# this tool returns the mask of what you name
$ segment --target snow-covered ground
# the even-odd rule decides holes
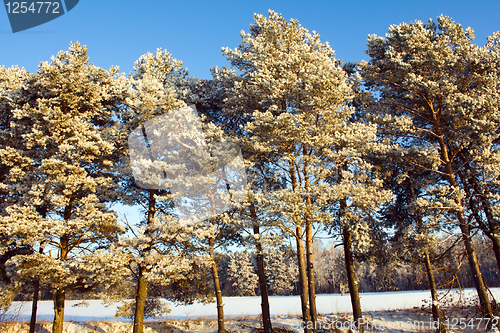
[[[430,300],[430,291],[406,291],[399,292],[361,293],[361,302],[363,310],[371,321],[394,322],[404,322],[408,320],[429,320],[429,314],[425,313],[417,315],[417,311],[408,311],[419,309]],[[127,324],[125,318],[113,318],[118,304],[106,306],[97,300],[86,301],[87,306],[74,306],[82,301],[67,301],[65,309],[65,326],[68,332],[90,332],[88,328],[89,322],[108,322],[101,325],[110,325],[108,329],[100,330],[106,332],[122,332],[122,330],[110,327],[120,327]],[[184,327],[176,332],[212,332],[215,328],[215,321],[207,326],[208,320],[204,325],[195,324],[197,319],[208,319],[217,317],[215,304],[196,304],[185,306],[171,306],[172,310],[165,319],[170,320],[170,324],[186,325],[177,320],[188,320],[193,328]],[[274,323],[286,327],[297,328],[300,323],[300,296],[273,296],[269,298]],[[252,297],[224,297],[224,310],[226,318],[252,318],[260,315],[260,296]],[[317,303],[318,313],[323,315],[349,313],[351,309],[349,294],[323,294],[317,296]],[[38,320],[51,322],[53,316],[53,303],[49,301],[41,301],[38,307]],[[17,320],[26,321],[30,316],[31,303],[14,303],[12,309],[21,309]],[[474,297],[476,291],[472,289],[464,289],[461,295],[462,299]],[[247,332],[241,321],[230,321],[229,325],[238,325],[237,332]],[[500,299],[500,288],[492,288],[491,291],[496,299]],[[258,321],[249,319],[248,327],[258,325]],[[150,332],[163,332],[162,328],[151,328],[157,324],[151,326]],[[340,316],[329,317],[333,320],[346,319],[346,315]],[[458,300],[460,296],[458,292],[452,292],[454,299]],[[422,332],[422,330],[407,329],[403,332]],[[124,333],[129,329],[123,328]],[[389,332],[394,330],[381,330]]]
[[[360,293],[363,311],[380,311],[402,309],[410,309],[422,306],[424,300],[430,300],[430,291],[405,291],[397,292]],[[82,301],[67,301],[65,308],[65,321],[89,321],[117,320],[114,316],[118,304],[107,306],[103,305],[101,301],[95,300],[89,300],[87,306],[74,306]],[[252,316],[260,316],[260,297],[255,295],[250,297],[224,297],[224,314],[229,317]],[[347,313],[351,312],[351,306],[349,294],[319,294],[317,298],[317,311],[322,314]],[[197,304],[184,306],[171,306],[172,311],[168,314],[167,319],[216,318],[216,304]],[[271,316],[292,316],[301,314],[299,296],[270,296]],[[53,301],[40,301],[38,309],[38,319],[51,321],[53,317]],[[18,320],[30,319],[31,303],[27,302],[21,305],[23,306]],[[463,289],[464,297],[472,297],[475,293],[475,289]],[[496,299],[500,301],[500,288],[492,288],[491,290]],[[20,303],[15,302],[12,307],[19,307]]]

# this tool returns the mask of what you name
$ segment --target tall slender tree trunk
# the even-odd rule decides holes
[[[359,294],[359,290],[354,267],[354,258],[352,250],[352,238],[350,228],[347,224],[342,227],[344,253],[344,259],[348,282],[349,291],[353,314],[353,320],[357,327],[358,326],[359,320],[362,319],[362,311]],[[339,209],[341,218],[347,214],[347,198],[340,199],[340,205]],[[338,171],[340,175],[342,170],[347,170],[347,164],[343,164]],[[362,333],[364,330],[364,325],[359,325],[359,329]]]
[[[55,333],[62,333],[63,331],[64,312],[65,302],[65,294],[66,290],[62,287],[57,287],[53,289],[54,312],[54,316],[52,332]],[[66,235],[60,237],[60,260],[64,261],[67,259],[69,251],[69,237]],[[72,209],[66,206],[65,220],[68,220],[70,215],[68,212]]]
[[[345,265],[347,274],[349,291],[353,313],[353,320],[357,327],[359,321],[362,317],[362,311],[360,301],[358,285],[356,278],[354,266],[354,262],[352,250],[352,241],[350,229],[346,226],[347,227],[343,227],[343,243],[344,249]],[[365,327],[361,325],[359,327],[359,331],[363,332]]]
[[[310,327],[311,323],[312,323],[310,313],[309,305],[308,280],[306,270],[306,264],[304,256],[303,238],[303,234],[302,227],[298,226],[296,229],[296,240],[297,252],[299,275],[299,289],[301,297],[301,304],[303,317],[304,329],[304,333],[311,333],[312,331]]]
[[[270,310],[267,280],[265,273],[265,269],[264,254],[262,244],[259,237],[255,239],[255,243],[257,254],[256,258],[257,262],[257,271],[258,275],[261,298],[262,321],[263,323],[264,333],[272,333],[272,327],[270,315]],[[251,218],[253,222],[253,229],[254,235],[260,235],[259,225],[258,224],[256,211],[254,202],[252,201],[250,204],[250,210]]]
[[[433,321],[438,322],[438,326],[436,330],[437,333],[446,333],[446,328],[443,315],[439,305],[439,300],[437,292],[437,288],[431,264],[429,253],[429,249],[426,247],[424,247],[424,264],[429,283],[429,287],[431,292],[432,304],[431,310],[432,308]],[[418,222],[418,226],[417,230],[419,231],[423,230],[424,226],[421,214],[417,214]],[[414,192],[412,187],[412,196],[415,196]]]
[[[40,282],[38,278],[35,278],[33,282],[33,290],[32,309],[31,313],[30,326],[29,333],[35,333],[36,325],[37,310],[37,306],[39,298],[39,292]]]
[[[313,332],[318,333],[317,324],[317,310],[316,306],[315,283],[313,257],[313,222],[311,216],[312,205],[310,193],[310,188],[308,164],[306,160],[304,163],[304,182],[306,193],[306,210],[304,222],[306,233],[306,259],[308,283],[310,314],[313,325]],[[307,155],[306,146],[303,149],[303,154]]]
[[[40,282],[38,278],[36,276],[33,283],[33,291],[32,308],[30,322],[30,326],[29,333],[35,333],[36,326],[37,308],[39,297]],[[43,245],[40,245],[39,249],[39,253],[43,255]]]
[[[136,289],[135,306],[133,331],[133,333],[143,333],[144,329],[144,312],[147,294],[147,281],[143,274],[144,272],[142,267],[139,267],[138,274],[137,291]]]
[[[482,309],[482,310],[486,317],[493,318],[493,314],[492,309],[482,275],[480,269],[476,253],[471,237],[470,231],[470,227],[461,223],[460,227],[466,250],[473,277],[473,279],[478,295]],[[459,214],[463,216],[458,219],[464,221],[463,212]]]
[[[222,294],[220,286],[220,282],[218,272],[216,260],[212,252],[212,264],[211,262],[213,280],[214,284],[216,300],[218,324],[218,333],[226,333],[225,329],[223,303]],[[214,244],[214,239],[212,238],[209,241],[212,249]]]
[[[297,225],[295,235],[297,251],[297,259],[299,274],[299,287],[303,319],[304,329],[304,333],[311,333],[312,331],[310,327],[311,323],[311,318],[309,304],[308,279],[307,277],[305,256],[303,242],[303,234],[302,225]],[[295,171],[293,163],[290,160],[289,165],[289,170],[293,192],[297,187],[297,183]]]
[[[310,312],[311,320],[313,324],[313,332],[316,333],[318,332],[317,327],[317,311],[316,306],[315,283],[314,273],[313,256],[313,234],[312,225],[311,221],[307,221],[306,228],[306,258],[308,285]]]
[[[145,268],[138,264],[137,281],[137,285],[135,301],[134,322],[133,333],[143,333],[144,329],[144,324],[145,306],[147,295],[148,288],[148,284],[147,280],[144,275],[145,271]],[[146,224],[149,225],[152,223],[155,216],[156,210],[156,196],[157,190],[149,190],[147,218]],[[142,257],[146,257],[151,250],[151,246],[147,246],[141,254]],[[145,235],[148,236],[148,232],[146,229]],[[144,132],[144,126],[143,129]]]
[[[434,321],[438,322],[438,327],[436,332],[441,333],[446,333],[446,327],[444,323],[444,318],[441,310],[439,305],[439,301],[437,291],[436,283],[434,277],[430,260],[429,253],[427,249],[425,249],[424,254],[424,262],[427,275],[429,282],[431,294],[432,302],[432,313]]]
[[[480,269],[473,243],[471,238],[470,227],[465,218],[463,211],[463,204],[461,198],[457,196],[456,201],[459,208],[456,213],[465,247],[469,263],[472,273],[473,280],[476,288],[481,307],[485,317],[490,318],[494,317],[484,281]],[[446,177],[449,183],[458,193],[460,189],[456,181],[452,163],[449,157],[447,146],[438,123],[435,118],[434,131],[437,134],[440,150],[441,159],[445,167]],[[488,326],[492,325],[490,320]]]
[[[65,290],[61,288],[56,288],[53,290],[54,312],[55,314],[53,324],[52,333],[62,333],[63,331],[64,312],[65,302]]]

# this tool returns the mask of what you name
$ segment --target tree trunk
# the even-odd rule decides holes
[[[217,309],[218,325],[218,333],[225,333],[224,313],[223,308],[223,301],[218,272],[216,261],[214,257],[212,257],[212,268],[213,280],[215,289]]]
[[[303,231],[301,225],[297,225],[296,228],[295,236],[297,248],[297,256],[299,275],[299,287],[302,311],[303,316],[304,332],[307,333],[311,333],[312,332],[310,327],[311,323],[311,319],[309,305],[308,278],[307,279],[306,264],[304,255],[303,238]],[[294,166],[290,160],[289,165],[289,170],[291,179],[291,183],[293,191],[295,191],[297,184]]]
[[[465,247],[475,286],[483,313],[486,318],[493,318],[494,316],[485,285],[483,280],[470,232],[470,227],[466,220],[463,212],[463,208],[457,209],[456,213]],[[435,119],[434,131],[437,135],[440,148],[441,159],[445,167],[446,177],[449,183],[458,193],[460,189],[456,181],[452,163],[448,155],[448,150],[443,136],[436,120]],[[462,199],[458,196],[456,200],[458,207],[463,207]],[[490,320],[488,326],[492,325]]]
[[[264,333],[272,333],[272,327],[270,315],[270,310],[267,280],[265,273],[265,266],[263,248],[261,243],[260,238],[256,238],[255,243],[257,254],[256,258],[257,262],[257,269],[261,299],[262,320],[263,322]],[[253,223],[253,229],[254,235],[260,235],[259,227],[254,203],[253,200],[250,204],[250,212]]]
[[[65,289],[61,287],[58,287],[53,289],[54,311],[54,315],[53,326],[52,333],[62,333],[63,331],[64,312],[65,302]],[[69,251],[69,238],[66,234],[60,237],[60,260],[64,261],[67,259]],[[65,209],[65,220],[69,219],[71,209],[68,205]]]
[[[297,244],[297,261],[299,268],[299,282],[300,300],[302,307],[302,320],[304,324],[304,333],[310,333],[313,331],[310,329],[311,321],[311,312],[309,312],[309,289],[307,283],[306,263],[304,257],[304,246],[302,242],[303,235],[301,226],[299,226],[295,229],[296,235],[295,239]]]
[[[482,210],[484,211],[488,224],[488,228],[485,227],[479,219],[477,215],[475,215],[477,221],[481,226],[486,235],[489,237],[492,242],[493,251],[495,255],[497,263],[497,266],[500,272],[500,232],[497,219],[493,213],[489,199],[487,197],[483,187],[478,181],[473,170],[468,161],[464,153],[459,154],[461,159],[470,175],[468,179],[481,203]],[[487,231],[483,229],[488,229]]]
[[[133,333],[143,333],[144,329],[144,313],[145,305],[147,294],[147,282],[143,275],[143,268],[139,267],[138,276],[137,288],[135,300],[135,307],[134,318]]]
[[[52,333],[62,333],[63,331],[64,310],[65,304],[65,289],[56,288],[53,290],[54,312],[54,318],[53,322]]]
[[[460,227],[466,250],[473,277],[473,279],[478,295],[482,309],[483,313],[489,318],[493,318],[493,314],[492,309],[482,275],[480,269],[474,246],[471,238],[469,226],[461,224]],[[466,220],[465,219],[462,212],[462,220]]]
[[[307,221],[306,228],[306,258],[308,285],[310,312],[311,320],[313,324],[313,332],[316,333],[318,332],[317,327],[317,315],[315,289],[314,267],[313,262],[313,234],[312,225],[311,221]]]
[[[30,323],[30,328],[29,333],[35,333],[36,326],[37,308],[39,297],[40,282],[38,278],[36,276],[33,283],[33,292],[32,309]],[[40,245],[39,252],[41,254],[43,254],[43,247],[44,246]]]
[[[462,210],[456,211],[458,222],[459,220],[459,226],[462,233],[462,237],[465,246],[470,268],[471,268],[473,279],[484,315],[488,318],[493,318],[493,314],[492,309],[482,275],[480,269],[475,249],[471,237],[470,226],[468,225]],[[459,191],[458,185],[456,184],[454,176],[449,174],[448,177],[451,185]],[[457,199],[459,206],[462,206],[462,199]],[[451,171],[451,163],[449,163],[449,168]]]
[[[491,237],[489,237],[492,242],[493,251],[495,255],[497,263],[497,266],[500,272],[500,235],[497,233],[491,232]]]
[[[357,327],[359,321],[362,317],[362,313],[359,294],[358,285],[356,278],[354,266],[354,262],[352,250],[352,240],[350,231],[348,227],[343,227],[343,240],[345,263],[348,281],[349,290],[353,313],[353,321]],[[359,331],[362,332],[364,331],[364,326],[360,325],[359,327]]]
[[[439,301],[437,293],[437,289],[433,273],[428,251],[426,248],[424,254],[424,259],[425,267],[427,275],[429,282],[432,300],[432,312],[434,321],[438,322],[438,327],[436,331],[438,333],[446,333],[446,328],[444,322],[444,318],[441,310],[439,306]]]
[[[136,292],[135,303],[134,318],[133,333],[143,333],[144,329],[144,324],[145,306],[147,295],[148,284],[146,279],[144,275],[145,271],[145,268],[138,265],[137,280],[138,278]],[[152,223],[156,212],[156,200],[155,196],[158,190],[149,190],[147,218],[146,224],[149,225]],[[152,248],[148,245],[141,254],[142,257],[146,257],[149,253]],[[146,230],[144,235],[148,236],[149,232]],[[143,129],[144,132],[144,126]]]
[[[318,333],[317,324],[317,311],[316,307],[315,284],[313,256],[313,222],[311,216],[312,203],[310,193],[309,170],[307,160],[304,163],[304,184],[306,192],[306,209],[304,221],[306,232],[306,259],[308,283],[310,314],[313,326],[313,332]],[[307,156],[307,151],[305,147],[303,149],[303,154]]]
[[[30,326],[29,333],[35,333],[36,324],[37,310],[37,305],[39,298],[39,288],[40,284],[38,278],[35,278],[33,282],[33,290],[32,309],[30,322]]]

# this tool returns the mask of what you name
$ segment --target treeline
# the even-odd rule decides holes
[[[388,257],[386,262],[382,265],[375,264],[372,258],[359,257],[356,262],[355,271],[360,292],[408,291],[415,290],[426,290],[430,288],[425,271],[422,267],[396,256]],[[221,288],[223,296],[249,296],[260,295],[258,284],[258,274],[255,254],[244,251],[221,255],[219,262]],[[316,290],[316,294],[349,293],[348,284],[343,251],[341,247],[327,246],[315,242],[314,249],[314,259]],[[295,295],[300,295],[297,272],[296,254],[293,248],[280,248],[266,251],[264,257],[270,296]],[[447,255],[434,263],[436,280],[438,289],[465,288],[474,288],[474,284],[470,270],[467,265],[467,259],[462,247],[458,246],[453,246]],[[486,285],[490,287],[500,287],[500,276],[495,259],[491,254],[491,242],[487,239],[475,239],[474,241]],[[452,243],[443,238],[439,247],[434,250],[436,254],[441,254],[451,247]]]
[[[360,292],[408,291],[429,289],[428,279],[422,267],[403,261],[399,257],[395,257],[382,266],[374,264],[372,261],[359,258],[355,269]],[[251,296],[260,295],[258,284],[258,276],[255,252],[237,251],[230,253],[221,253],[218,261],[221,289],[223,296]],[[316,288],[317,294],[341,294],[348,293],[347,279],[342,248],[316,243],[314,257]],[[296,254],[293,248],[282,247],[268,250],[264,255],[266,274],[270,296],[300,295],[297,272]],[[435,275],[438,282],[438,289],[463,288],[474,288],[474,283],[466,261],[465,254],[460,246],[454,246],[446,257],[435,263],[436,267]],[[495,258],[491,256],[491,244],[488,239],[475,239],[474,243],[476,247],[484,278],[488,287],[500,287],[500,275],[497,269]],[[67,295],[67,299],[77,300],[88,299],[98,299],[100,293],[72,291]],[[28,284],[19,290],[14,300],[21,301],[31,301],[33,291],[32,286]],[[125,283],[121,286],[125,294],[130,298],[134,297],[134,285]],[[43,288],[40,292],[40,300],[52,300],[52,294],[50,289]],[[169,297],[168,293],[161,289],[153,289],[150,293],[150,297]],[[452,245],[449,241],[443,240],[443,245],[436,249],[436,253],[442,253]]]
[[[391,258],[388,255],[385,265],[377,265],[370,259],[358,258],[355,270],[360,292],[406,291],[417,290],[429,290],[429,286],[425,271],[422,267],[395,256]],[[245,296],[260,295],[255,257],[250,253],[235,252],[224,256],[220,263],[221,288],[224,296]],[[349,292],[344,260],[344,254],[342,248],[315,244],[314,258],[316,289],[317,294],[345,293]],[[294,250],[286,249],[277,249],[265,254],[266,274],[268,281],[270,295],[299,295],[297,268]],[[459,245],[453,247],[446,256],[435,262],[435,275],[438,289],[463,288],[474,288],[474,284],[463,248]],[[500,287],[500,276],[495,259],[491,254],[491,242],[487,239],[475,239],[474,241],[486,285],[490,287]],[[443,253],[453,244],[449,241],[442,239],[442,244],[435,249],[435,253]],[[237,270],[231,268],[236,266]]]
[[[362,318],[359,291],[400,290],[427,287],[431,290],[433,319],[440,322],[438,331],[445,332],[437,290],[443,286],[475,286],[482,317],[493,318],[498,310],[486,287],[497,284],[500,261],[499,206],[500,34],[494,33],[483,47],[473,43],[474,33],[444,16],[424,24],[418,21],[391,26],[385,37],[369,36],[367,47],[369,61],[341,64],[328,44],[293,20],[288,21],[271,10],[268,17],[257,15],[238,48],[221,50],[233,67],[212,69],[212,79],[191,78],[180,62],[163,49],[140,56],[129,76],[120,73],[118,68],[102,69],[90,63],[86,47],[77,43],[41,65],[35,74],[16,67],[0,70],[0,249],[2,273],[2,307],[7,307],[15,296],[29,287],[33,303],[31,329],[33,333],[40,290],[50,290],[54,305],[53,333],[62,333],[65,299],[81,293],[114,300],[135,299],[120,308],[120,314],[134,319],[134,333],[142,333],[145,316],[160,317],[166,310],[158,296],[180,303],[217,301],[218,332],[225,332],[222,294],[261,295],[263,331],[272,332],[268,296],[274,294],[299,293],[305,333],[317,332],[316,292],[350,292],[354,322]],[[136,222],[117,214],[119,204],[142,207],[142,219]],[[314,240],[325,233],[338,243],[334,249],[319,249]],[[246,252],[227,254],[234,246],[246,247]]]

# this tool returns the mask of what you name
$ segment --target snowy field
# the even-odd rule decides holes
[[[418,316],[416,309],[420,309],[425,304],[429,305],[430,291],[408,291],[406,292],[392,292],[364,293],[360,294],[362,307],[368,318],[373,321],[403,322],[407,320],[429,320],[430,315],[421,311]],[[90,322],[108,322],[104,325],[112,325],[107,329],[96,330],[102,332],[123,332],[110,327],[127,325],[127,320],[123,318],[113,318],[118,304],[106,306],[99,300],[86,301],[87,306],[74,306],[82,301],[67,301],[65,311],[65,332],[94,332],[87,330]],[[170,324],[178,322],[182,326],[178,320],[191,320],[192,329],[187,328],[175,330],[154,329],[155,324],[150,325],[149,332],[212,332],[216,327],[198,326],[192,323],[199,319],[208,319],[216,317],[216,307],[213,303],[208,305],[198,304],[183,306],[171,306],[172,310],[165,320],[170,320]],[[260,297],[255,296],[251,297],[224,297],[224,311],[227,318],[239,318],[237,332],[252,332],[243,328],[241,318],[248,318],[249,322],[244,324],[255,327],[259,323],[254,318],[260,315]],[[274,323],[285,327],[297,329],[300,322],[300,296],[270,296],[271,313]],[[336,315],[335,319],[346,318],[351,310],[349,294],[322,294],[317,296],[317,305],[318,311],[321,315],[340,314],[345,313],[344,317]],[[43,301],[39,303],[38,314],[38,321],[52,321],[53,315],[53,303],[49,301]],[[29,321],[31,303],[17,303],[13,303],[12,310],[21,308],[18,321]],[[474,297],[476,291],[472,289],[465,289],[460,296],[458,292],[452,292],[455,301],[468,298]],[[492,293],[496,299],[500,299],[500,288],[491,288]],[[422,332],[422,330],[381,330],[388,332]],[[232,325],[236,325],[233,320]],[[46,332],[42,330],[38,332]]]
[[[363,311],[380,311],[419,308],[423,305],[423,300],[430,300],[430,291],[405,291],[403,292],[390,292],[364,293],[360,294]],[[74,306],[82,301],[66,301],[65,314],[65,321],[99,321],[124,320],[124,318],[114,318],[118,304],[107,306],[103,305],[101,301],[95,300],[89,300],[87,306]],[[224,297],[224,314],[229,317],[240,317],[244,316],[253,317],[260,315],[260,297],[255,295],[250,297]],[[170,306],[172,310],[165,319],[182,319],[213,318],[217,316],[215,303],[209,304],[196,304],[185,306]],[[349,294],[319,294],[317,298],[317,309],[320,314],[348,313],[351,311],[351,306]],[[271,316],[291,316],[300,315],[300,296],[271,296],[270,300]],[[50,321],[53,319],[53,301],[40,301],[38,309],[38,319]],[[31,303],[27,302],[22,304],[15,302],[12,308],[23,306],[18,320],[30,320]],[[464,289],[462,297],[472,297],[475,293],[475,289]],[[500,288],[490,288],[496,300],[500,300]],[[458,299],[456,292],[454,297]]]

